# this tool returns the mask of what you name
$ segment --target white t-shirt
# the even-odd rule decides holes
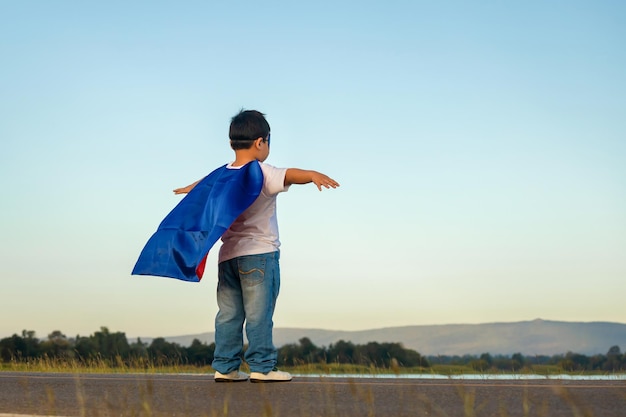
[[[287,191],[289,187],[284,185],[287,168],[278,168],[258,161],[264,176],[263,186],[259,196],[233,223],[223,235],[221,239],[223,243],[220,249],[218,263],[240,256],[266,253],[278,251],[280,245],[276,209],[276,198],[278,193]],[[242,167],[233,167],[231,163],[227,165],[227,169],[239,169]]]

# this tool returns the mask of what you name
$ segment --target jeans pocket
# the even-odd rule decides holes
[[[245,256],[238,259],[238,270],[242,286],[251,287],[261,284],[264,280],[265,276],[266,262],[265,256],[253,255]]]

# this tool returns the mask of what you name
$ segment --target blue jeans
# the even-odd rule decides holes
[[[218,278],[217,299],[219,310],[215,320],[215,340],[216,346],[212,367],[217,371],[224,374],[240,369],[243,346],[243,328],[244,320],[248,346],[244,358],[252,372],[270,372],[276,365],[277,351],[273,344],[272,336],[273,324],[273,315],[280,285],[279,251],[264,254],[241,256],[218,264]]]

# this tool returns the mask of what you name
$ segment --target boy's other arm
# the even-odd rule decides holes
[[[305,184],[313,182],[317,186],[320,191],[322,191],[322,187],[329,188],[336,188],[340,186],[338,182],[331,178],[319,172],[311,170],[305,170],[294,168],[288,168],[286,172],[284,183],[286,187],[293,184]]]
[[[185,194],[190,192],[202,179],[199,180],[185,187],[178,188],[173,190],[174,194]]]

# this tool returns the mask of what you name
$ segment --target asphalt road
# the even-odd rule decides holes
[[[297,377],[291,382],[267,384],[239,383],[214,383],[212,376],[184,375],[116,375],[24,373],[0,372],[0,414],[21,414],[63,416],[134,416],[209,416],[296,416],[309,417],[318,416],[357,417],[372,416],[408,416],[477,417],[486,416],[527,417],[534,416],[557,417],[563,416],[584,417],[626,417],[626,381],[556,381],[552,380],[478,381],[363,378]]]

